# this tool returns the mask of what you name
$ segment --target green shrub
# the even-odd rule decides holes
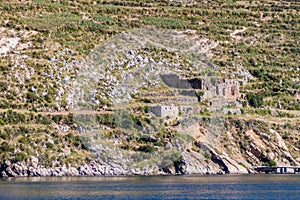
[[[205,152],[204,155],[205,158],[207,159],[211,159],[211,155],[209,153]]]
[[[3,92],[7,90],[8,88],[8,86],[6,82],[2,82],[1,80],[0,85],[0,92]]]
[[[154,145],[156,146],[163,147],[164,146],[163,142],[159,141],[157,142],[155,142]]]
[[[79,147],[83,145],[81,141],[81,140],[80,136],[75,136],[73,141],[73,145],[77,147]]]
[[[125,150],[129,150],[130,148],[130,146],[128,145],[124,145],[120,147]]]
[[[27,92],[26,96],[27,102],[32,103],[37,100],[37,97],[35,93],[31,92]]]
[[[275,161],[271,160],[270,161],[265,163],[266,166],[274,167],[278,165],[277,164]]]
[[[289,137],[290,133],[286,133],[281,137],[285,140],[289,139]]]
[[[150,107],[148,106],[144,106],[144,111],[145,113],[149,113],[150,111]]]
[[[28,143],[28,139],[29,138],[23,137],[18,140],[19,142],[19,143],[23,144],[27,144]]]
[[[13,150],[13,148],[11,148],[9,144],[7,142],[3,142],[0,146],[0,151],[3,152],[8,152]]]
[[[42,116],[41,120],[40,121],[41,124],[47,125],[51,124],[51,123],[50,119],[46,116]]]
[[[0,126],[4,126],[5,124],[5,123],[1,118],[0,120]]]
[[[59,124],[62,119],[62,115],[54,115],[52,118],[53,121],[57,124]]]
[[[70,113],[71,114],[68,114],[67,118],[65,120],[65,124],[70,125],[74,124],[74,115]]]
[[[52,149],[54,146],[52,143],[48,142],[47,141],[46,146],[48,149]]]
[[[142,151],[146,153],[151,153],[155,151],[156,150],[155,147],[148,145],[142,145],[144,146],[140,146],[138,149],[138,151]]]
[[[8,140],[9,139],[9,135],[5,132],[0,132],[0,138],[4,140]]]
[[[244,163],[240,162],[238,164],[243,167],[246,168],[247,168]]]
[[[248,100],[250,106],[257,108],[261,106],[262,104],[263,106],[263,96],[259,94],[249,93],[246,95],[246,99]]]
[[[27,159],[28,157],[29,156],[25,153],[21,152],[22,153],[17,153],[15,157],[15,160],[18,161],[23,161]]]

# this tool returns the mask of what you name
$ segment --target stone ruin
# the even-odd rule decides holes
[[[193,89],[195,91],[202,91],[203,93],[200,100],[199,101],[207,99],[211,99],[215,97],[217,97],[228,100],[236,100],[241,97],[239,90],[240,85],[238,80],[229,79],[214,77],[202,77],[190,79],[181,79],[178,75],[174,74],[169,74],[165,75],[161,75],[162,80],[168,87],[173,88],[185,90],[189,89]]]
[[[201,81],[201,88],[204,92],[202,99],[210,99],[216,97],[220,97],[226,100],[236,100],[241,97],[240,96],[239,88],[240,86],[239,81],[231,79],[221,79],[215,78],[217,79],[206,78],[202,78]]]
[[[170,105],[159,105],[151,107],[151,112],[157,116],[160,117],[165,117],[169,116],[170,117],[174,117],[178,116],[179,110],[178,106]]]
[[[231,79],[219,78],[204,77],[189,79],[180,79],[179,75],[173,74],[169,74],[165,75],[161,75],[162,80],[168,87],[180,89],[191,89],[200,90],[204,91],[204,96],[203,94],[202,99],[209,99],[215,97],[213,96],[223,97],[226,99],[231,100],[235,100],[239,98],[240,97],[239,88],[240,86],[239,81]]]
[[[181,107],[185,107],[185,110],[190,105],[195,103],[205,101],[203,100],[208,100],[208,106],[212,108],[212,109],[221,108],[228,105],[238,105],[237,101],[241,96],[239,89],[240,85],[239,81],[237,80],[215,77],[203,77],[188,79],[181,79],[178,75],[174,74],[165,74],[161,75],[161,79],[168,87],[176,89],[181,91],[179,96],[173,97],[165,97],[161,96],[152,102],[162,104],[164,105],[156,105],[151,108],[151,112],[160,117],[173,116],[178,116],[180,110],[181,113]],[[230,112],[231,113],[240,114],[240,109],[236,110],[236,107],[232,110],[228,111],[223,111],[226,113]],[[196,96],[198,92],[203,93],[197,97]],[[191,97],[191,93],[195,92],[194,93],[194,97]],[[180,105],[173,105],[178,104]]]

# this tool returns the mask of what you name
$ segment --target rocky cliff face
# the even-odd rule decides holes
[[[192,133],[193,140],[185,145],[185,149],[182,150],[179,157],[164,165],[159,164],[130,167],[124,158],[123,163],[118,160],[104,161],[102,157],[97,157],[80,165],[73,164],[73,166],[68,165],[53,167],[45,167],[39,158],[32,156],[25,161],[17,162],[6,160],[1,166],[1,176],[6,177],[37,176],[103,176],[126,175],[156,175],[179,174],[185,175],[202,174],[239,174],[256,173],[253,168],[260,165],[270,165],[275,162],[278,165],[299,165],[300,158],[298,146],[298,138],[295,138],[293,134],[299,131],[297,126],[290,126],[288,132],[280,126],[256,120],[243,120],[231,117],[227,118],[223,133],[219,135],[215,135],[207,134],[207,130],[200,123],[196,132]],[[168,139],[170,144],[173,139]]]
[[[184,174],[191,174],[198,173],[202,174],[207,173],[228,173],[232,174],[247,173],[255,173],[254,168],[255,166],[264,165],[272,165],[272,164],[280,166],[299,165],[300,157],[298,146],[297,138],[294,138],[300,129],[296,126],[287,130],[283,127],[279,125],[271,124],[266,122],[254,120],[244,120],[233,118],[228,118],[226,121],[224,133],[216,137],[212,135],[208,135],[200,131],[192,143],[192,147],[183,152],[183,160],[185,168]]]

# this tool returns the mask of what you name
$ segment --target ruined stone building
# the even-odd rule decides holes
[[[188,89],[192,88],[192,87],[189,81],[185,79],[180,79],[180,77],[176,74],[162,74],[160,77],[161,79],[168,87],[180,89]],[[199,86],[200,88],[200,85]]]
[[[169,116],[170,117],[174,117],[178,116],[179,112],[179,110],[177,106],[171,105],[159,105],[151,107],[151,112],[157,116],[160,117],[165,117]]]
[[[168,87],[180,89],[190,89],[199,90],[203,91],[203,94],[201,98],[202,100],[206,99],[210,99],[216,97],[220,97],[224,98],[228,100],[235,100],[239,98],[240,96],[239,88],[240,86],[239,81],[231,79],[206,77],[189,79],[181,79],[178,75],[174,74],[167,74],[165,75],[161,75],[162,80]]]
[[[240,86],[238,81],[237,80],[227,79],[215,79],[205,78],[207,79],[202,79],[202,83],[201,87],[204,92],[202,99],[210,99],[216,97],[221,97],[228,100],[236,100],[240,97],[239,86]]]
[[[208,105],[213,109],[219,109],[225,106],[237,106],[238,102],[236,100],[240,98],[239,85],[240,87],[239,81],[235,80],[215,77],[204,77],[189,79],[181,79],[178,75],[174,74],[166,74],[161,76],[162,81],[169,87],[174,89],[175,93],[171,92],[165,94],[167,95],[153,93],[146,95],[152,97],[152,103],[156,103],[160,105],[151,107],[151,112],[160,117],[165,117],[167,116],[174,117],[178,116],[179,112],[186,114],[193,113],[197,113],[197,111],[193,109],[197,103],[208,99]],[[229,113],[239,113],[241,109],[237,108],[236,110],[224,110],[224,112]],[[174,94],[177,92],[177,95]]]

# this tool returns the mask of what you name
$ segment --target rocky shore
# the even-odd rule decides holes
[[[38,158],[31,156],[26,163],[24,161],[20,162],[13,162],[6,160],[0,167],[0,177],[48,177],[53,176],[57,177],[62,176],[123,176],[146,175],[184,175],[207,174],[243,174],[254,173],[252,170],[236,166],[232,162],[230,165],[227,158],[222,158],[213,151],[213,161],[208,161],[191,152],[185,151],[182,155],[184,159],[180,162],[177,162],[172,165],[161,168],[158,166],[148,166],[141,168],[129,168],[120,163],[104,163],[98,160],[94,160],[90,162],[76,167],[72,166],[46,167],[39,164]]]
[[[202,171],[198,171],[198,173],[176,173],[170,169],[166,170],[155,170],[147,171],[147,169],[143,170],[136,169],[129,171],[124,171],[119,168],[114,168],[110,166],[104,166],[96,163],[90,164],[86,164],[82,166],[78,167],[64,167],[66,166],[58,167],[54,167],[50,168],[40,167],[27,166],[23,163],[17,162],[19,163],[10,164],[9,162],[6,164],[1,166],[1,173],[0,177],[47,177],[54,176],[52,177],[69,176],[126,176],[143,175],[147,176],[148,175],[185,175],[202,174],[206,174],[209,172]],[[211,172],[211,174],[226,174],[221,171],[214,171],[216,172]]]
[[[143,171],[137,169],[130,171],[124,171],[119,168],[114,168],[110,166],[104,166],[96,163],[90,164],[86,164],[79,167],[64,167],[66,166],[49,168],[41,167],[37,167],[35,168],[31,166],[27,166],[22,163],[13,163],[15,164],[5,165],[7,164],[1,166],[1,174],[0,176],[5,177],[43,177],[52,176],[56,177],[63,176],[122,176],[145,175],[165,175],[170,174],[163,171],[154,171],[150,172],[145,170]]]

